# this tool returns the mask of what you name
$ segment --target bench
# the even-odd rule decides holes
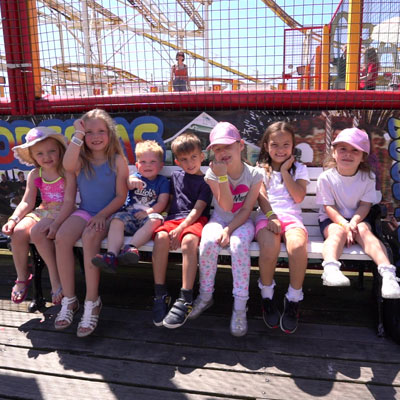
[[[315,199],[317,179],[323,170],[321,167],[308,167],[310,182],[307,188],[307,193],[305,198],[301,204],[303,221],[309,234],[307,247],[308,257],[309,260],[322,260],[322,255],[323,239],[321,235],[318,223],[318,212],[319,206],[316,205]],[[358,286],[362,288],[363,282],[363,274],[366,266],[373,265],[370,257],[364,253],[359,245],[356,244],[349,247],[345,247],[342,255],[339,259],[345,264],[345,270],[358,270],[359,274],[358,279]],[[31,252],[35,271],[34,286],[34,298],[28,309],[33,312],[41,308],[44,304],[41,285],[41,271],[44,266],[44,264],[33,245]],[[381,227],[381,218],[385,216],[380,207],[374,205],[373,209],[375,224],[373,228],[375,234],[381,238],[383,237]],[[382,301],[379,290],[377,295],[378,301],[378,333],[383,335],[383,328],[381,307]],[[250,247],[250,253],[251,257],[259,257],[259,246],[257,242],[253,241]],[[163,176],[170,177],[173,171],[179,168],[174,166],[165,166],[161,172]],[[138,251],[151,253],[153,249],[153,241],[150,241],[143,246]],[[284,258],[288,257],[285,244],[281,242],[281,246],[279,257]],[[76,242],[77,255],[82,260],[81,250],[82,246],[81,240]],[[228,249],[221,249],[220,256],[229,256],[230,254]],[[104,239],[101,244],[102,250],[107,249],[107,239]],[[379,281],[380,277],[376,273],[376,268],[371,268],[375,278]],[[136,171],[135,166],[130,166],[130,174]],[[131,237],[125,237],[125,244],[129,243]],[[171,253],[181,253],[181,249],[171,251]],[[390,254],[390,246],[384,242]],[[208,167],[202,167],[204,173]]]

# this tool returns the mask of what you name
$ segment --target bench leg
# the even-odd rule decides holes
[[[381,296],[382,279],[376,268],[373,268],[373,290],[376,302],[377,310],[377,333],[378,337],[386,337],[383,319],[384,315],[383,307],[384,307],[382,295]]]
[[[37,251],[35,246],[31,244],[30,247],[30,251],[33,267],[33,298],[28,308],[28,312],[34,312],[43,309],[45,306],[45,300],[43,296],[42,283],[41,281],[43,268],[45,267],[45,263]]]

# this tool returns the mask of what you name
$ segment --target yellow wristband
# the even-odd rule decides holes
[[[222,175],[224,176],[218,176],[218,183],[223,183],[228,181],[228,176],[226,175]]]
[[[275,214],[273,210],[268,211],[266,214],[265,214],[267,218],[269,218],[273,215]]]
[[[344,227],[348,224],[348,221],[344,222],[346,223],[341,222],[337,223],[341,226]]]

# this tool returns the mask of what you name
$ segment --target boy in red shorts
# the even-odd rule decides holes
[[[170,198],[170,209],[163,225],[156,229],[154,235],[154,246],[152,259],[155,291],[153,310],[153,323],[157,326],[164,326],[171,329],[180,327],[184,324],[192,309],[193,293],[193,288],[198,266],[198,247],[203,227],[207,223],[212,195],[210,188],[204,180],[204,174],[199,170],[204,157],[202,151],[200,139],[195,135],[190,133],[184,133],[176,138],[172,143],[171,148],[175,158],[175,163],[183,169],[176,171],[171,175]],[[168,255],[170,250],[176,250],[180,246],[182,250],[182,286],[179,297],[175,302],[167,315],[170,298],[167,291],[166,282],[166,274],[168,262]]]

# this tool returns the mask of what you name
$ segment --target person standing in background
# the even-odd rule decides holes
[[[188,75],[188,70],[187,66],[184,62],[185,56],[183,52],[178,52],[176,56],[177,64],[172,65],[171,74],[171,78],[173,85],[173,91],[177,92],[186,91],[190,91],[190,83]]]

